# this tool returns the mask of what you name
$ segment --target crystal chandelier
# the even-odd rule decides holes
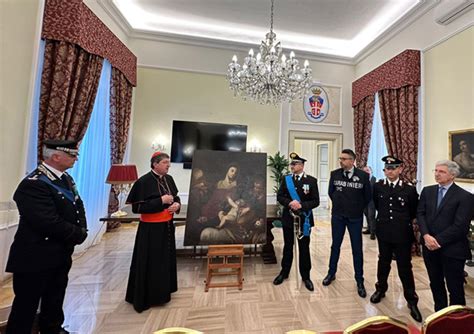
[[[233,56],[232,61],[228,66],[227,78],[230,85],[230,89],[234,91],[234,96],[241,95],[245,101],[248,98],[263,104],[271,104],[275,105],[285,101],[290,102],[297,98],[302,98],[306,91],[312,83],[311,69],[306,59],[302,69],[292,50],[289,56],[289,60],[282,52],[282,48],[280,44],[276,39],[276,35],[273,31],[273,18],[274,0],[271,1],[270,32],[266,34],[266,40],[261,42],[260,51],[255,58],[253,49],[250,50],[242,66],[237,63],[237,55]]]

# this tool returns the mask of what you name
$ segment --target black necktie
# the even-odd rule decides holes
[[[63,184],[66,189],[70,189],[69,181],[68,180],[66,175],[64,174],[62,174],[61,179],[61,180]]]
[[[350,172],[349,171],[345,171],[344,173],[346,178],[350,178],[349,177]]]
[[[395,188],[395,184],[394,183],[390,183],[390,188],[393,189]]]

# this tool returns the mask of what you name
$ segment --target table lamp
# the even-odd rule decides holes
[[[137,166],[133,165],[113,164],[110,169],[106,181],[107,184],[111,184],[114,190],[117,195],[119,203],[118,209],[119,210],[111,214],[111,217],[122,217],[127,215],[127,213],[121,210],[123,208],[125,200],[128,194],[131,189],[131,185],[138,179]]]

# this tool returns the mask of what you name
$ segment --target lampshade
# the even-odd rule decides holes
[[[113,164],[110,169],[105,183],[112,184],[128,184],[132,183],[138,179],[137,169],[135,165],[131,165]]]

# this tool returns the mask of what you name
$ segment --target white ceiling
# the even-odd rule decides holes
[[[440,0],[275,0],[274,11],[274,31],[281,42],[285,52],[293,50],[308,54],[352,60],[365,51],[373,44],[420,12],[423,8],[438,3]],[[224,43],[228,46],[233,44],[256,47],[270,29],[270,0],[104,0],[131,34],[137,36],[145,34],[149,38],[164,36],[169,39],[192,41],[196,43],[210,41],[215,44]],[[461,0],[448,0],[459,2]]]

